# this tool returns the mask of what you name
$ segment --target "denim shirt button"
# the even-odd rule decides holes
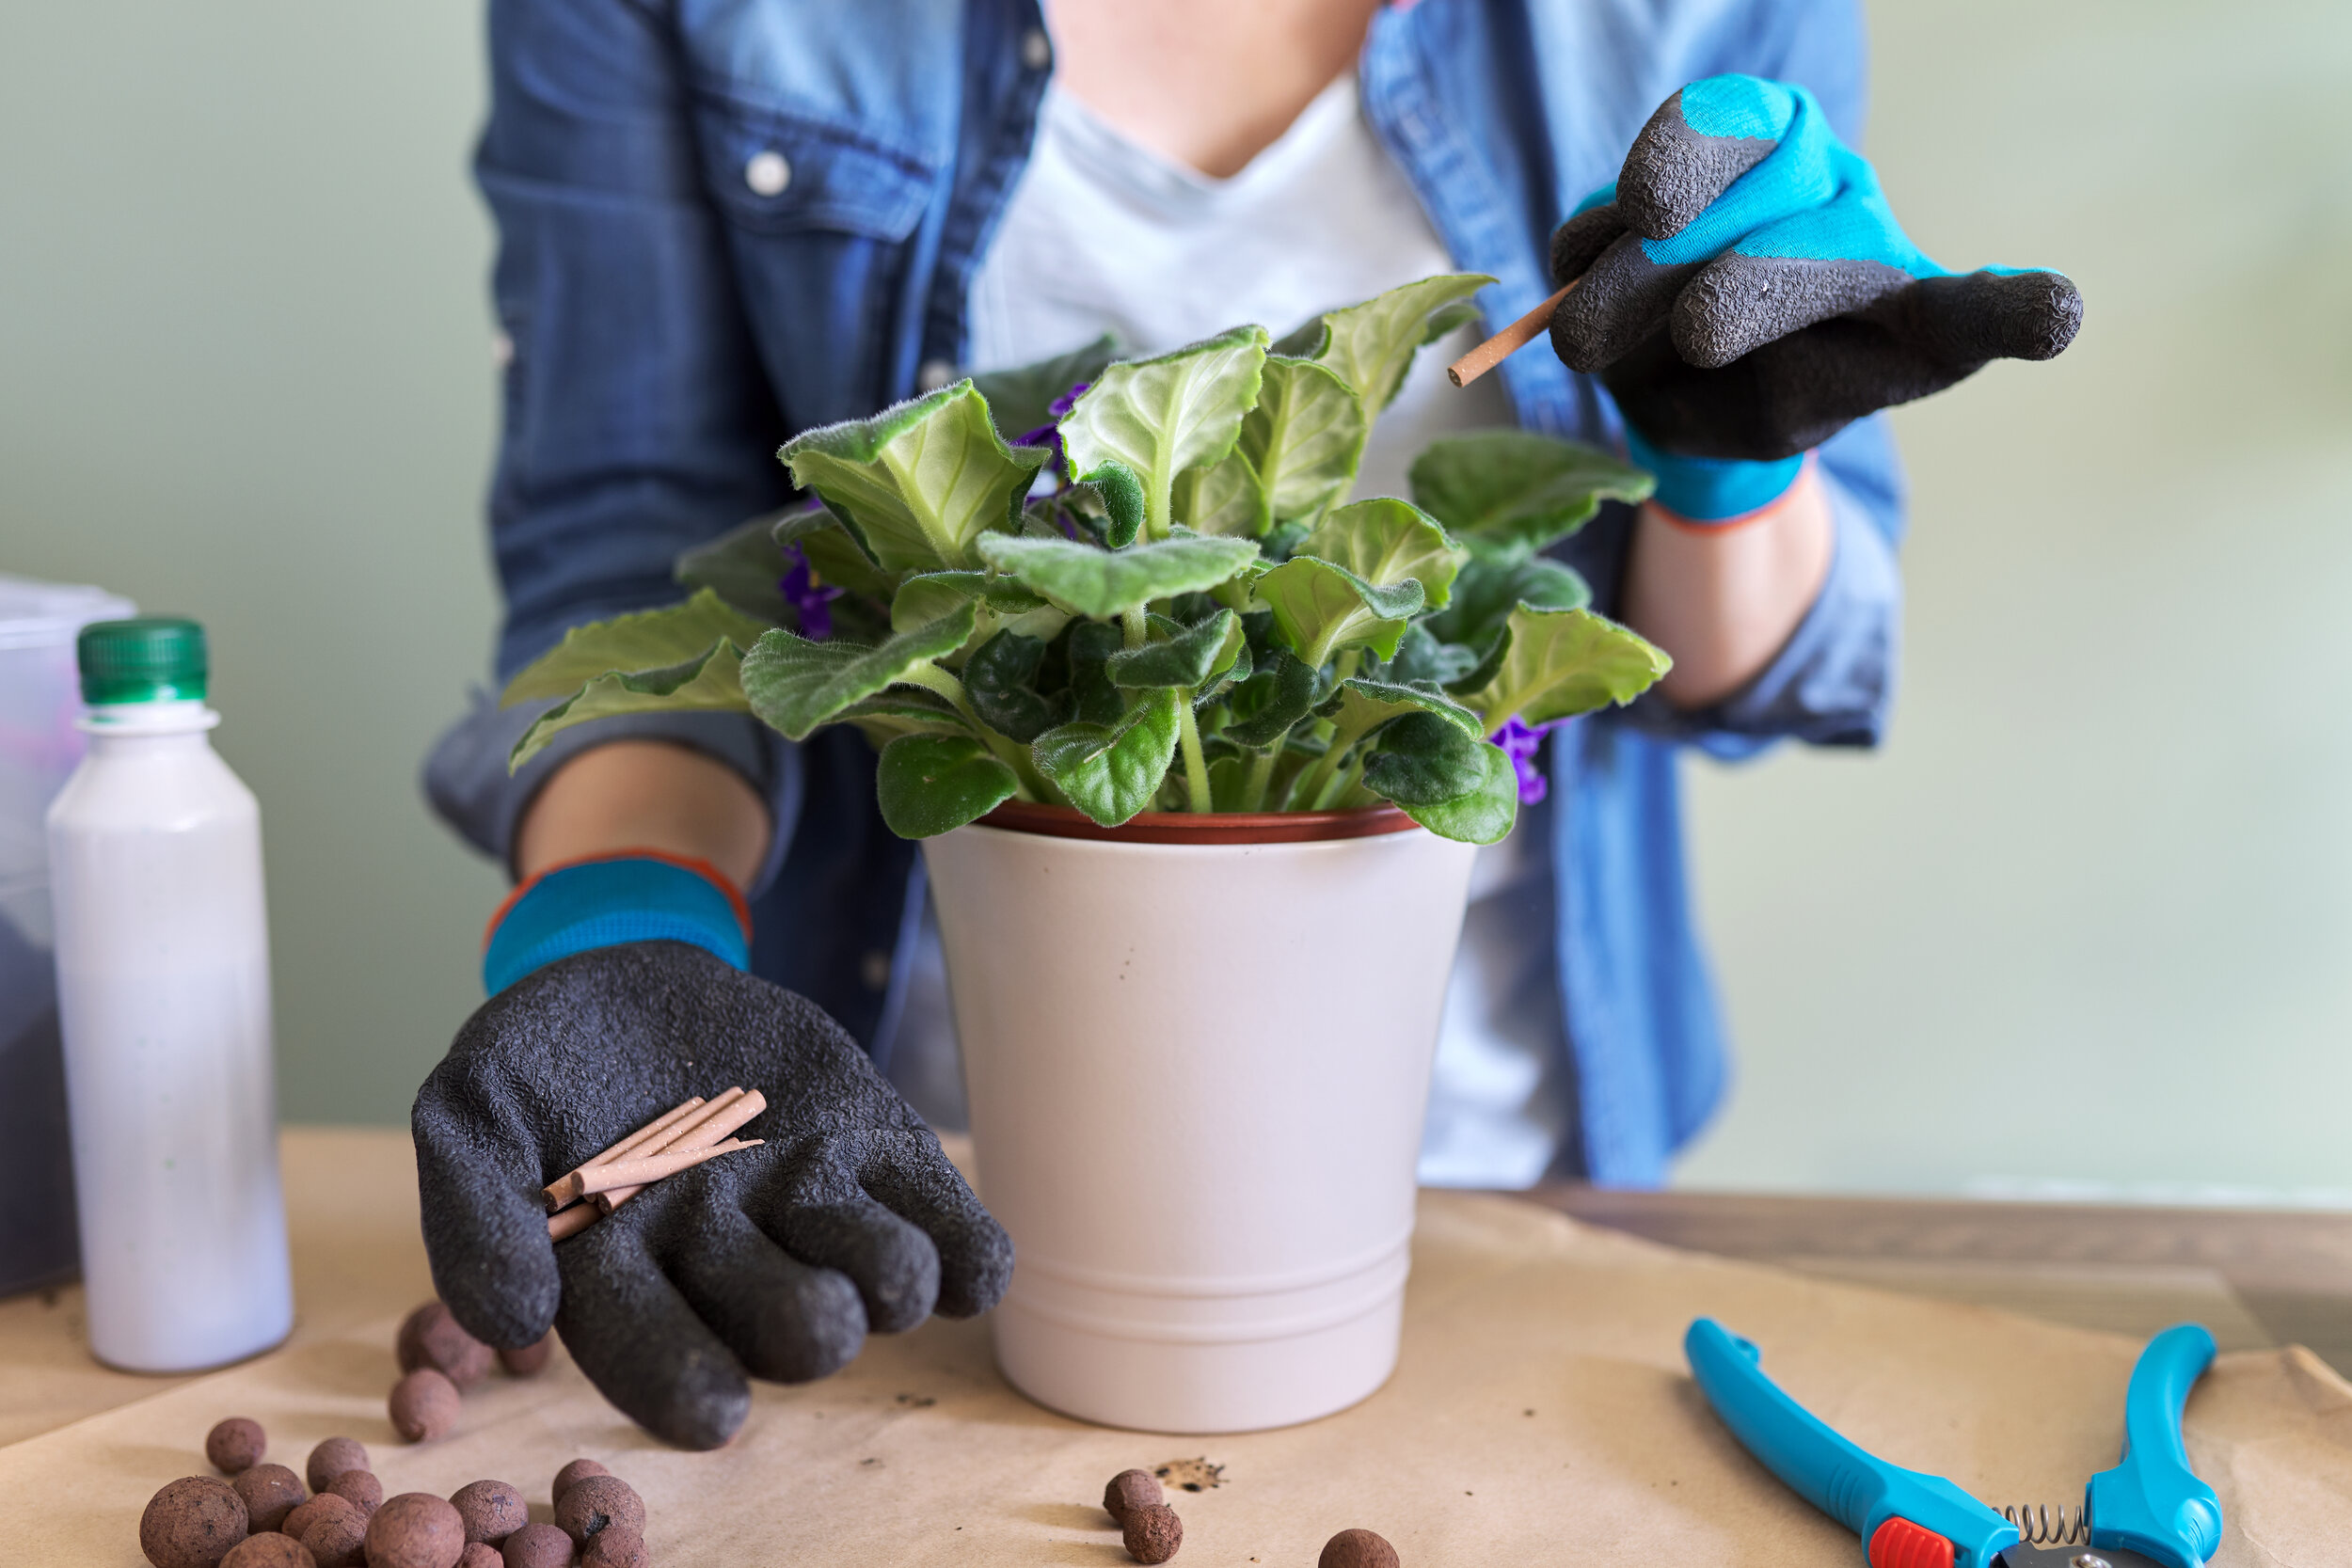
[[[917,386],[922,392],[934,391],[947,385],[954,378],[954,366],[943,359],[930,359],[923,362],[917,370]]]
[[[773,197],[782,193],[790,182],[792,170],[788,160],[781,153],[772,150],[763,150],[747,160],[743,172],[745,182],[755,194],[764,198]]]
[[[1020,46],[1022,62],[1030,71],[1043,71],[1052,62],[1052,47],[1046,33],[1041,28],[1031,27],[1023,34]]]

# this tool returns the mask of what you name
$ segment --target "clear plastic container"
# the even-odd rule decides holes
[[[135,613],[130,602],[94,587],[55,584],[0,575],[0,1189],[10,1196],[0,1207],[0,1296],[68,1277],[77,1266],[76,1227],[55,990],[51,904],[43,820],[49,804],[85,752],[73,641],[82,625]]]

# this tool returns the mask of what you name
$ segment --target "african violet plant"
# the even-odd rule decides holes
[[[754,523],[680,560],[686,603],[580,628],[513,681],[506,702],[561,697],[515,748],[517,767],[568,724],[651,708],[749,711],[796,740],[827,724],[854,723],[880,746],[879,805],[892,831],[915,839],[953,830],[1014,799],[1070,805],[1107,826],[1145,811],[1306,811],[1392,802],[1439,835],[1480,844],[1500,840],[1542,783],[1527,764],[1543,728],[1637,695],[1668,668],[1659,649],[1588,610],[1587,584],[1541,550],[1583,525],[1605,499],[1639,500],[1650,479],[1593,449],[1519,430],[1478,432],[1437,440],[1411,466],[1412,499],[1347,499],[1373,419],[1394,396],[1418,351],[1468,318],[1480,276],[1432,277],[1320,317],[1276,344],[1248,325],[1157,357],[1118,362],[1108,341],[1025,370],[961,382],[873,417],[806,432],[779,453],[811,506]]]

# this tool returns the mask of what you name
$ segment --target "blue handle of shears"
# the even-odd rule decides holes
[[[2199,1568],[2218,1550],[2223,1518],[2216,1493],[2188,1467],[2180,1421],[2188,1393],[2215,1357],[2216,1344],[2208,1330],[2187,1323],[2162,1331],[2146,1346],[2136,1364],[2126,1390],[2124,1448],[2120,1465],[2091,1478],[2087,1499],[2094,1546],[2135,1550],[2172,1568]]]
[[[1760,1370],[1758,1348],[1726,1330],[1712,1319],[1693,1321],[1683,1347],[1697,1383],[1722,1418],[1753,1455],[1795,1492],[1862,1537],[1867,1560],[1869,1544],[1886,1520],[1899,1517],[1943,1537],[1955,1547],[1954,1568],[1993,1568],[1997,1554],[2020,1541],[2018,1528],[1948,1481],[1886,1464],[1850,1442],[1802,1407]]]

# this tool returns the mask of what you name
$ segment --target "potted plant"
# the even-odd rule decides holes
[[[1427,1075],[1475,847],[1508,833],[1544,728],[1645,690],[1668,666],[1655,646],[1588,610],[1587,585],[1541,550],[1651,482],[1601,451],[1516,429],[1437,440],[1412,465],[1412,498],[1348,498],[1367,433],[1422,347],[1468,318],[1480,276],[1442,276],[1327,313],[1279,342],[1248,325],[1164,356],[1120,362],[1106,343],[1025,371],[961,382],[865,420],[805,432],[779,454],[814,505],[746,527],[680,561],[686,603],[578,629],[510,685],[508,702],[560,697],[516,748],[517,765],[569,723],[651,707],[747,710],[796,740],[829,723],[855,723],[879,746],[878,803],[892,831],[924,842],[963,1054],[980,1193],[1015,1241],[1020,1261],[994,1330],[1008,1377],[1041,1403],[1098,1421],[1177,1432],[1279,1426],[1345,1407],[1384,1382],[1394,1361]]]

